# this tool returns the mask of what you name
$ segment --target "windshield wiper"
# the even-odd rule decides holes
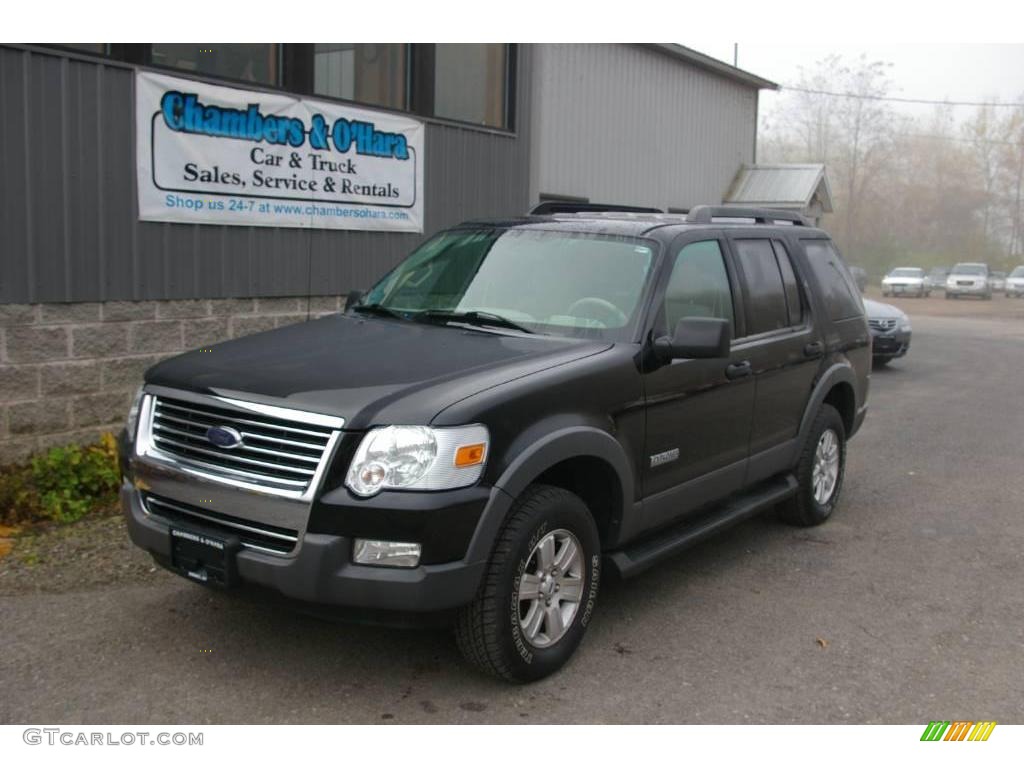
[[[384,306],[378,303],[370,303],[368,304],[358,304],[352,307],[352,311],[364,314],[371,314],[379,316],[388,317],[403,320],[409,319],[400,313]]]
[[[461,322],[477,326],[487,326],[507,328],[529,334],[534,334],[536,332],[510,319],[495,313],[484,311],[474,310],[462,312],[437,309],[429,309],[420,313],[416,318],[434,319],[445,321]]]

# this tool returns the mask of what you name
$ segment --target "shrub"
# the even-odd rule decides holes
[[[120,475],[118,465],[116,440],[113,435],[105,433],[99,442],[88,446],[70,445],[55,447],[31,458],[28,463],[5,468],[0,481],[0,516],[12,523],[26,521],[51,520],[60,523],[72,522],[93,511],[113,505],[116,501]]]

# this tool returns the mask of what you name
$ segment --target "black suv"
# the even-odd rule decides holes
[[[167,568],[206,585],[260,584],[299,602],[396,613],[453,614],[459,647],[476,667],[513,681],[535,680],[561,668],[576,648],[594,612],[604,568],[627,577],[738,521],[774,506],[789,523],[814,526],[831,516],[841,493],[847,442],[863,422],[868,392],[872,345],[858,290],[827,234],[780,210],[698,207],[686,215],[589,210],[468,223],[435,235],[339,314],[231,341],[166,360],[149,370],[122,439],[124,479],[121,497],[132,540]]]

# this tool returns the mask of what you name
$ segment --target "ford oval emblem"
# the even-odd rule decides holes
[[[232,449],[242,444],[242,435],[234,428],[223,426],[213,426],[208,429],[206,433],[206,437],[209,442],[218,447],[226,449]]]

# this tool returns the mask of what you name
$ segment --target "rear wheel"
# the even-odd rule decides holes
[[[594,519],[581,499],[567,490],[547,485],[532,485],[518,499],[500,535],[480,589],[474,601],[460,612],[456,626],[456,641],[467,660],[482,671],[514,682],[530,682],[552,674],[566,663],[579,645],[593,611],[599,587],[600,543]]]
[[[796,477],[799,485],[796,495],[779,505],[778,512],[781,519],[794,525],[811,526],[820,524],[829,518],[837,506],[841,491],[845,467],[846,449],[846,431],[841,417],[836,409],[830,405],[823,403],[812,426],[796,468]]]

